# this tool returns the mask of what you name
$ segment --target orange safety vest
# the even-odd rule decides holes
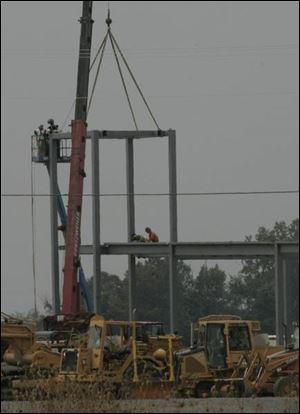
[[[152,231],[151,232],[150,234],[149,232],[149,241],[154,242],[159,242],[159,239],[156,233]]]

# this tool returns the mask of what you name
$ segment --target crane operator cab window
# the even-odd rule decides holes
[[[191,348],[194,349],[205,349],[205,333],[206,331],[204,326],[199,326],[195,324],[193,324],[191,335]]]
[[[163,326],[162,324],[154,324],[152,325],[151,325],[149,330],[150,332],[148,333],[152,336],[157,336],[164,335],[164,331]]]
[[[156,337],[164,334],[163,324],[143,324],[139,326],[136,326],[136,338],[137,340],[141,340],[148,343],[149,337]]]
[[[226,345],[224,333],[224,324],[207,324],[206,331],[206,347],[207,351],[208,363],[211,368],[219,369],[226,368]]]
[[[240,325],[236,326],[229,326],[229,347],[231,351],[246,351],[251,349],[250,337],[249,336],[248,326],[246,325]]]
[[[96,348],[100,348],[102,329],[100,326],[93,325],[95,326],[89,326],[88,337],[89,337],[88,342],[88,347],[89,349]]]

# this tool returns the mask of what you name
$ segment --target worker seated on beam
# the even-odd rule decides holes
[[[140,235],[133,233],[131,236],[131,241],[141,242],[145,242],[147,241],[146,238],[145,238],[141,235]]]
[[[148,240],[146,241],[151,242],[159,242],[159,238],[157,234],[153,231],[152,231],[150,227],[146,227],[145,230],[146,233],[148,233]]]

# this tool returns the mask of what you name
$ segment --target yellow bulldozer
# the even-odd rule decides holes
[[[53,390],[57,393],[64,392],[66,384],[80,385],[81,389],[88,389],[92,386],[100,387],[108,384],[116,396],[124,397],[128,395],[145,397],[147,392],[151,394],[156,387],[160,389],[160,396],[163,392],[162,384],[167,384],[167,388],[175,383],[174,360],[174,353],[183,348],[181,337],[174,334],[165,334],[163,324],[158,322],[131,321],[133,322],[105,320],[101,315],[94,315],[90,320],[88,331],[81,338],[80,345],[66,347],[61,350],[58,374],[51,378],[43,379],[17,379],[11,382],[14,390],[19,390],[21,395],[23,389],[37,389],[49,395],[49,390]]]
[[[36,324],[35,322],[10,316],[1,311],[1,400],[10,398],[12,389],[12,381],[19,380],[24,383],[29,379],[53,376],[57,375],[59,371],[61,362],[61,350],[67,346],[79,346],[84,339],[84,333],[88,328],[91,315],[82,314],[81,316],[67,318],[59,317],[57,322],[55,317],[47,317],[43,320],[44,330],[40,331],[36,330]]]
[[[243,320],[238,316],[230,315],[212,315],[198,319],[192,326],[192,333],[191,348],[176,352],[177,370],[177,389],[180,395],[199,397],[221,397],[259,395],[279,395],[279,388],[281,395],[290,395],[294,383],[297,389],[298,377],[299,351],[286,349],[281,346],[270,346],[266,334],[262,334],[259,321]],[[289,378],[289,380],[283,380],[282,377]]]

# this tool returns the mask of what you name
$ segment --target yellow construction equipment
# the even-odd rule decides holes
[[[299,343],[289,347],[268,345],[268,334],[262,334],[259,321],[243,320],[237,316],[229,315],[212,315],[199,319],[193,324],[191,346],[184,349],[181,338],[174,334],[165,334],[162,322],[156,322],[107,320],[98,314],[90,318],[88,330],[59,348],[53,361],[53,347],[39,348],[33,332],[21,325],[5,327],[2,337],[11,338],[11,346],[6,355],[7,361],[28,367],[27,373],[31,375],[17,375],[11,378],[12,389],[18,394],[18,398],[27,397],[30,389],[39,395],[55,396],[66,392],[67,386],[82,392],[85,396],[87,391],[108,389],[112,396],[122,398],[161,398],[169,396],[198,397],[239,397],[252,395],[261,396],[265,395],[290,396],[299,394]],[[32,373],[37,366],[46,373],[42,379]]]
[[[173,358],[174,352],[182,348],[181,337],[173,334],[167,336],[163,330],[163,324],[159,322],[146,322],[134,321],[130,322],[105,320],[101,315],[94,315],[91,319],[87,334],[83,336],[80,346],[72,346],[61,349],[58,375],[44,380],[28,380],[19,379],[12,382],[13,388],[21,390],[30,388],[40,389],[48,394],[48,390],[54,387],[56,391],[63,390],[66,383],[73,383],[83,387],[97,384],[100,386],[109,383],[116,396],[125,396],[130,393],[136,395],[140,392],[140,396],[145,396],[146,384],[153,383],[153,388],[157,384],[174,384],[175,380]]]
[[[191,348],[180,351],[175,354],[177,359],[177,389],[180,394],[198,397],[222,397],[256,395],[275,395],[279,393],[276,389],[280,389],[280,381],[283,376],[293,378],[289,383],[291,390],[298,379],[298,364],[299,356],[297,350],[289,351],[280,346],[269,346],[266,334],[261,333],[259,321],[241,320],[238,316],[228,315],[211,315],[200,319],[192,327],[193,336]],[[286,384],[285,389],[287,395],[288,391]],[[275,387],[276,380],[279,381]]]

